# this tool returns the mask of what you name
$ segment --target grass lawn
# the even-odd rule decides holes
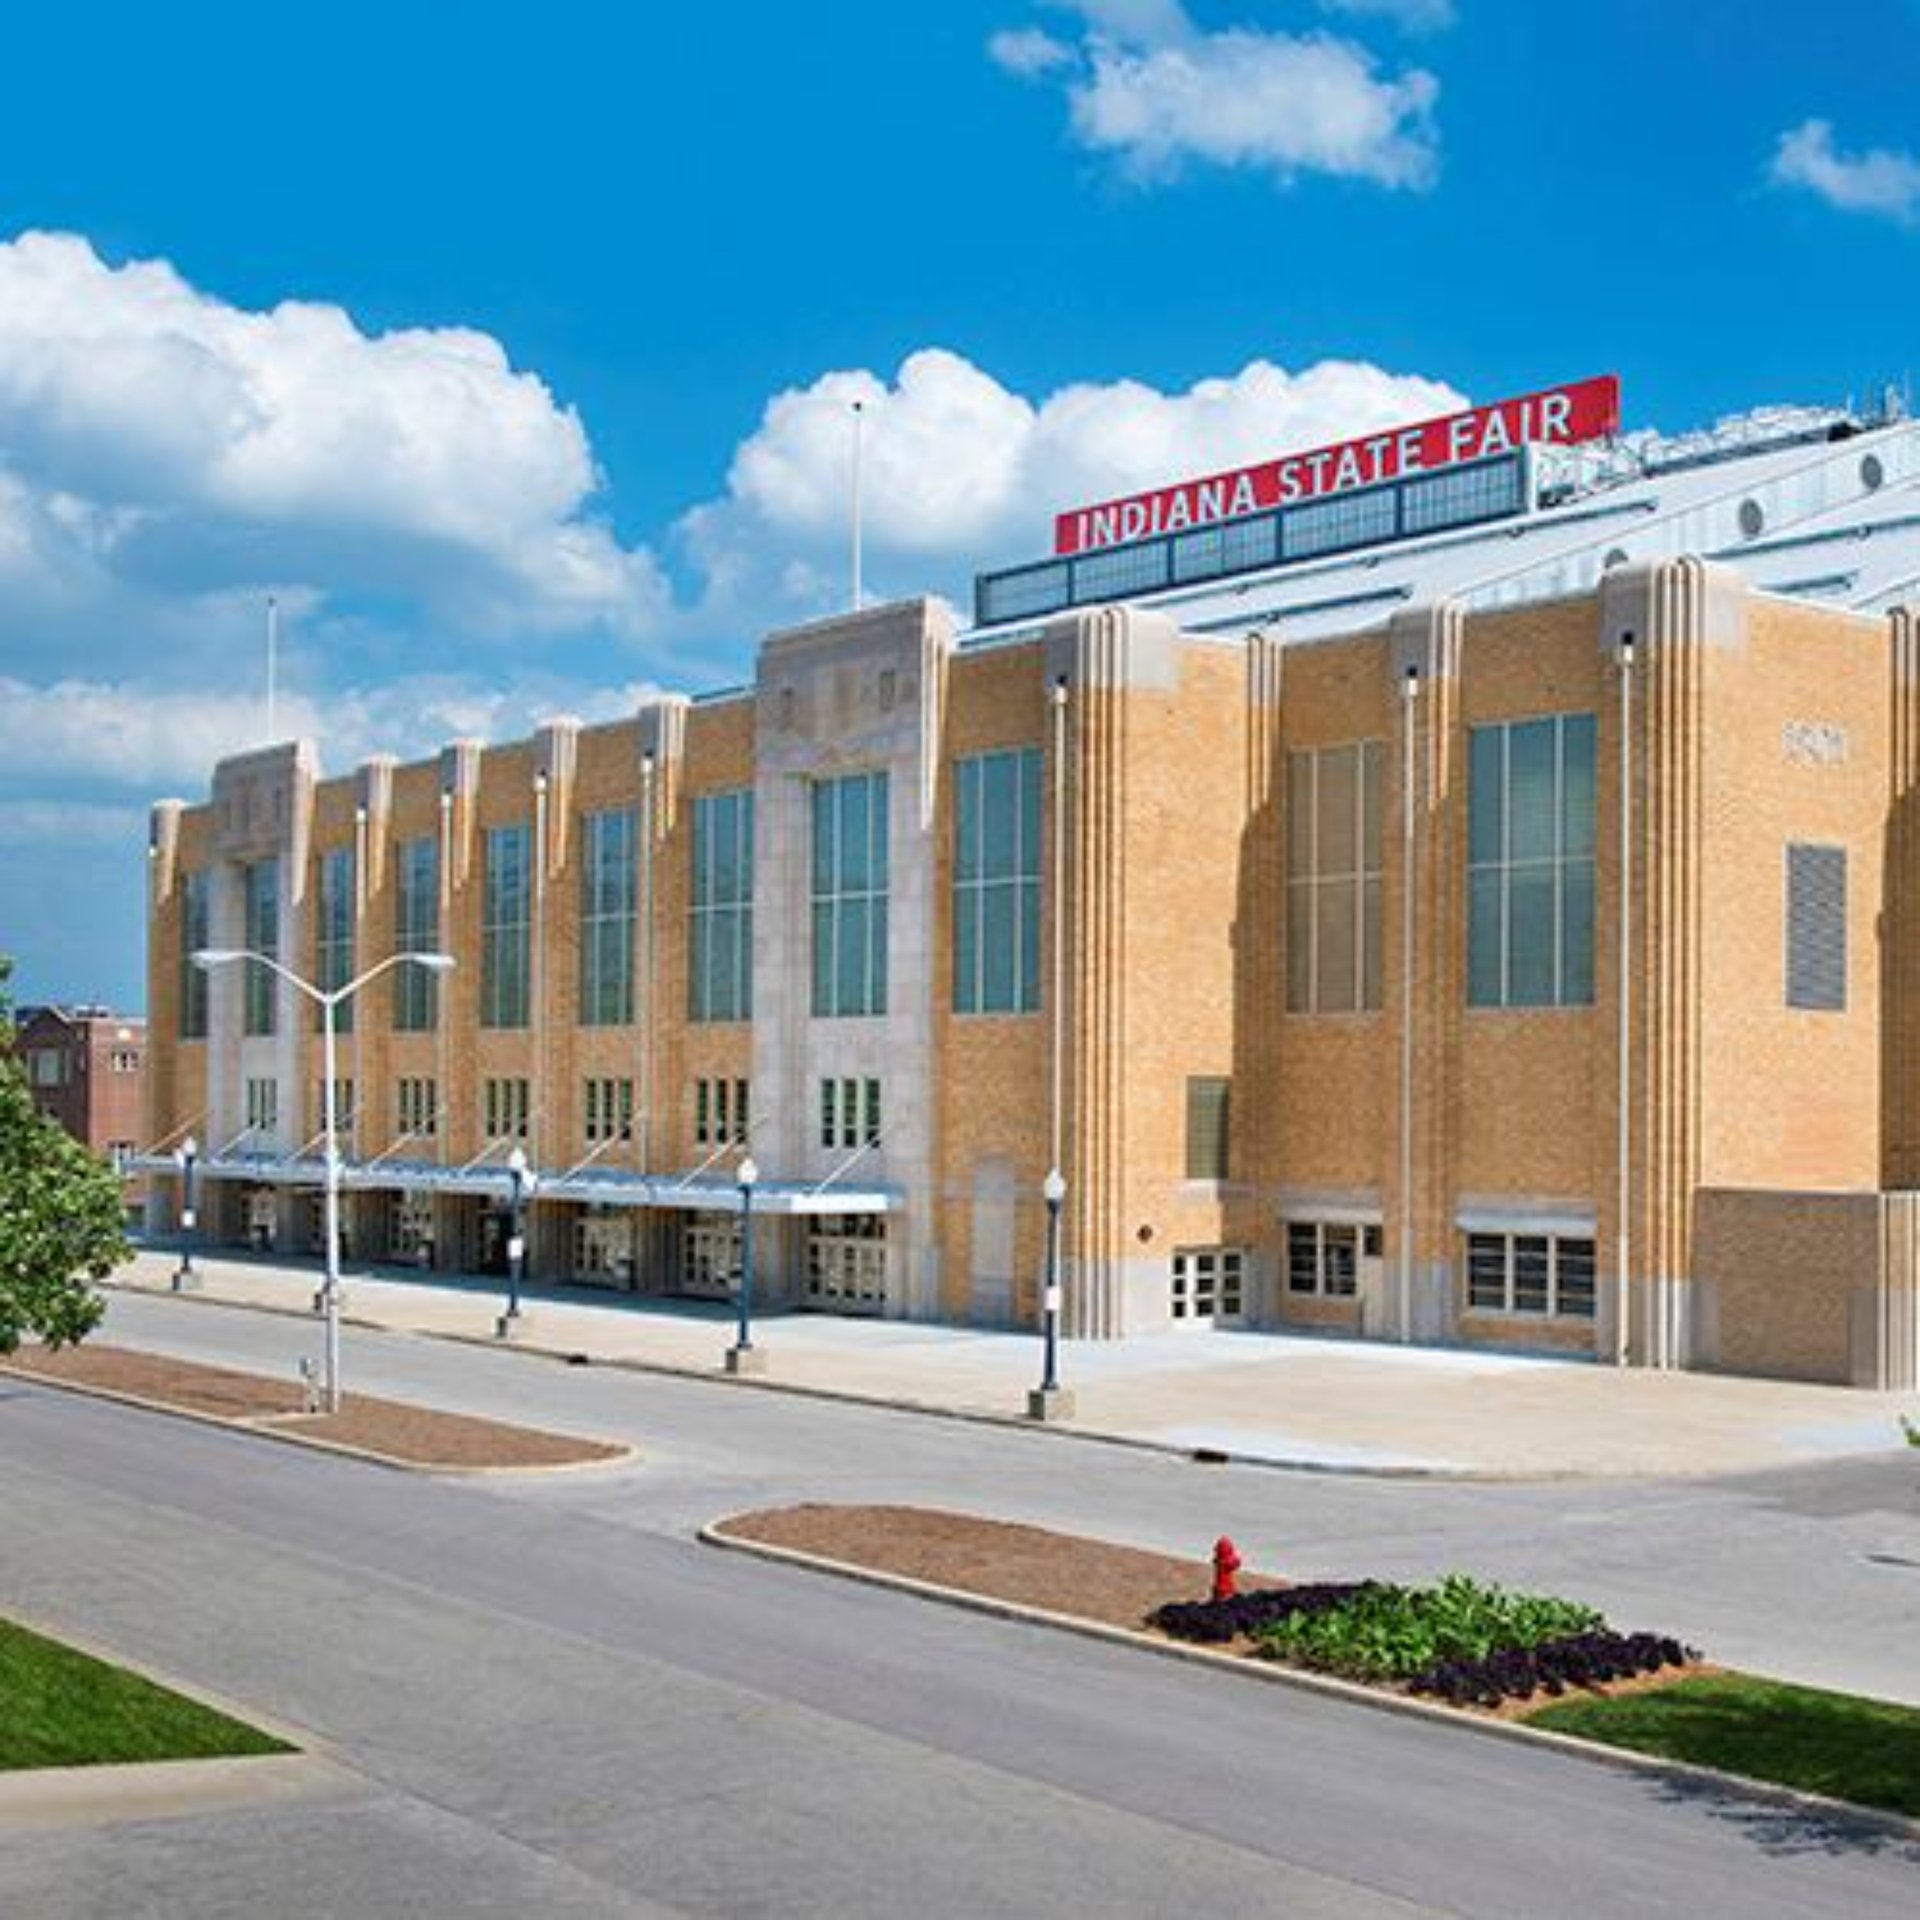
[[[1532,1725],[1666,1758],[1695,1762],[1864,1805],[1920,1816],[1920,1709],[1735,1674],[1690,1677],[1643,1693],[1559,1702],[1526,1716]]]
[[[289,1752],[286,1744],[138,1676],[0,1620],[0,1770]]]

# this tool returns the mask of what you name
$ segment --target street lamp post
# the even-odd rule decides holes
[[[759,1174],[756,1162],[749,1156],[741,1162],[737,1175],[741,1217],[741,1269],[737,1308],[736,1344],[726,1353],[726,1372],[737,1376],[764,1374],[768,1368],[765,1352],[754,1348],[752,1340],[752,1302],[754,1275],[754,1228],[753,1205]]]
[[[525,1263],[524,1214],[526,1200],[537,1185],[537,1177],[530,1171],[525,1151],[516,1144],[506,1162],[509,1182],[509,1210],[507,1252],[509,1291],[507,1308],[496,1322],[496,1335],[503,1339],[511,1338],[516,1331],[521,1314],[520,1292]]]
[[[1059,1325],[1062,1300],[1059,1265],[1060,1219],[1066,1191],[1065,1179],[1056,1166],[1045,1175],[1042,1191],[1047,1211],[1043,1303],[1043,1377],[1039,1387],[1029,1392],[1028,1416],[1041,1421],[1071,1418],[1075,1410],[1073,1395],[1061,1387],[1058,1376]]]
[[[190,1134],[175,1154],[176,1163],[180,1170],[182,1189],[179,1223],[181,1236],[179,1264],[172,1277],[172,1290],[176,1292],[192,1291],[199,1286],[199,1279],[193,1265],[193,1238],[197,1224],[195,1179],[199,1150],[197,1140]]]
[[[269,956],[249,949],[202,949],[191,954],[192,963],[204,971],[242,961],[262,965],[315,1003],[321,1009],[323,1046],[322,1124],[324,1137],[325,1273],[321,1299],[324,1328],[322,1389],[325,1411],[338,1412],[341,1403],[339,1198],[341,1166],[338,1144],[336,1101],[336,1032],[338,1008],[363,987],[398,965],[415,964],[435,973],[448,971],[456,964],[453,956],[436,952],[395,953],[336,989],[322,989]]]

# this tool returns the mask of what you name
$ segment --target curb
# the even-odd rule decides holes
[[[731,1376],[719,1370],[664,1361],[587,1355],[590,1366],[935,1418],[1148,1453],[1179,1461],[1351,1479],[1491,1485],[1616,1484],[1692,1480],[1697,1474],[1640,1470],[1608,1475],[1570,1469],[1531,1471],[1398,1464],[1372,1465],[1206,1449],[1067,1423],[1040,1422],[1015,1414],[874,1394],[762,1376]],[[432,1340],[567,1364],[582,1349],[544,1346],[523,1338],[507,1343],[482,1334],[403,1326],[346,1314],[341,1324],[360,1330]],[[302,1308],[222,1297],[203,1290],[185,1294],[142,1282],[111,1281],[96,1283],[103,1290],[309,1321],[314,1317]]]
[[[251,1809],[360,1785],[357,1775],[311,1752],[14,1770],[0,1775],[0,1831],[103,1825]]]
[[[608,1469],[628,1465],[640,1457],[637,1448],[624,1443],[596,1442],[617,1447],[620,1451],[601,1459],[516,1466],[482,1465],[467,1466],[417,1462],[340,1441],[288,1431],[271,1423],[277,1419],[306,1417],[296,1413],[237,1419],[177,1405],[118,1389],[42,1375],[0,1363],[0,1376],[249,1436],[257,1436],[398,1471],[440,1477],[478,1479],[493,1477],[519,1478]]]
[[[724,1520],[702,1526],[695,1537],[704,1544],[1013,1622],[1064,1632],[1264,1683],[1517,1744],[1541,1746],[1625,1772],[1684,1785],[1709,1785],[1794,1811],[1813,1813],[1920,1843],[1920,1819],[1691,1762],[1666,1759],[1514,1721],[1485,1716],[1323,1675],[1190,1645],[1131,1629],[997,1598],[723,1532]]]

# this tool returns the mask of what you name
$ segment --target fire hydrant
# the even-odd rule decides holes
[[[1216,1541],[1213,1552],[1213,1580],[1211,1598],[1217,1601],[1234,1597],[1236,1593],[1236,1576],[1242,1565],[1241,1558],[1230,1537],[1222,1536]]]

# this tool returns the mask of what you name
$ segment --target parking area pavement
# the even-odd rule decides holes
[[[1329,1469],[1509,1477],[1694,1475],[1744,1472],[1900,1447],[1899,1415],[1920,1416],[1920,1397],[1704,1374],[1621,1370],[1588,1361],[1477,1350],[1404,1347],[1304,1335],[1206,1328],[1063,1346],[1062,1374],[1076,1397],[1074,1430],[1111,1439]],[[754,1342],[767,1353],[769,1385],[977,1417],[1019,1418],[1038,1375],[1039,1344],[1034,1335],[799,1312],[760,1316]],[[526,1289],[518,1346],[685,1373],[718,1374],[734,1328],[726,1305],[567,1289]],[[502,1305],[500,1282],[377,1271],[349,1275],[347,1313],[361,1324],[450,1338],[490,1340]],[[313,1264],[213,1257],[196,1259],[202,1299],[305,1312],[319,1282]],[[117,1276],[118,1284],[145,1291],[168,1291],[176,1257],[148,1249]]]

